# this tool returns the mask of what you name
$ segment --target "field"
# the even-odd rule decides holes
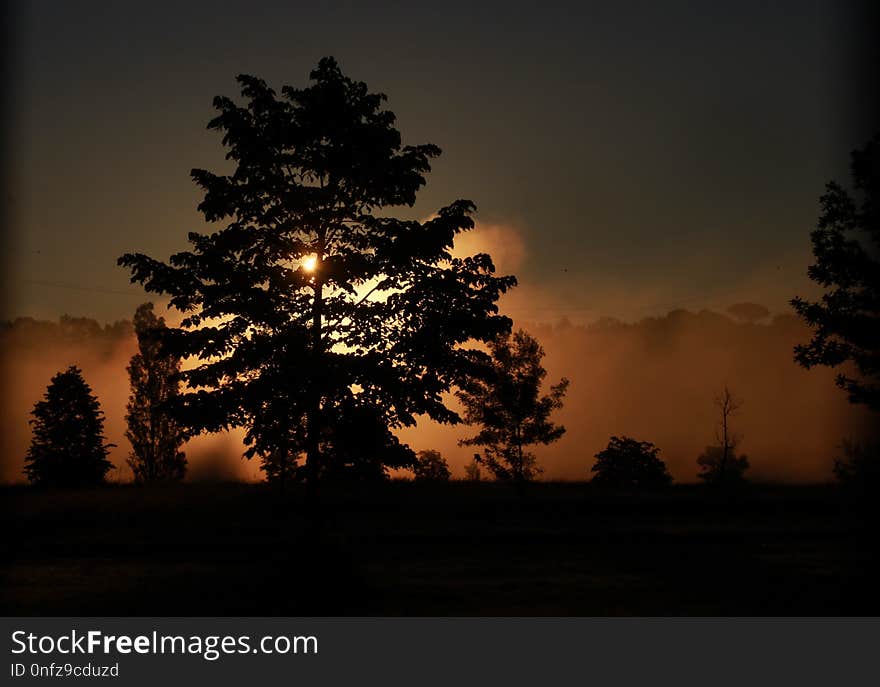
[[[283,497],[268,485],[188,483],[156,489],[122,485],[92,490],[56,492],[9,486],[2,489],[4,541],[0,611],[4,615],[708,615],[875,615],[880,613],[880,594],[877,589],[876,530],[847,496],[832,486],[756,486],[726,494],[688,485],[646,495],[601,491],[579,483],[535,483],[520,497],[503,484],[455,482],[445,485],[394,483],[326,488],[321,494],[320,522],[306,516],[302,492],[290,491]]]

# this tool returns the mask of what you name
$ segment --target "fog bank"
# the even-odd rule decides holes
[[[676,310],[664,316],[626,323],[605,318],[589,325],[518,323],[539,339],[545,349],[549,384],[564,375],[572,381],[566,403],[557,417],[569,430],[557,444],[536,449],[547,479],[586,479],[595,453],[603,448],[612,434],[625,434],[657,444],[676,481],[694,481],[697,454],[713,440],[717,414],[712,399],[726,384],[744,404],[732,421],[733,430],[742,436],[741,450],[750,457],[752,478],[788,481],[823,481],[829,479],[832,461],[842,438],[859,436],[867,429],[868,415],[861,409],[852,407],[833,383],[834,372],[826,369],[803,370],[792,361],[792,346],[809,338],[809,330],[793,316],[778,316],[757,321],[737,320],[719,313]],[[101,326],[93,320],[68,318],[52,323],[23,318],[0,326],[0,359],[2,363],[2,416],[0,481],[22,481],[23,459],[30,439],[29,414],[53,375],[73,364],[80,366],[106,414],[106,437],[116,445],[109,457],[116,467],[109,478],[126,482],[132,475],[125,461],[131,446],[124,437],[125,406],[129,392],[126,366],[137,345],[129,322]],[[261,479],[256,461],[242,460],[241,432],[196,437],[186,447],[191,479]],[[474,450],[456,445],[473,430],[464,426],[442,426],[425,422],[400,434],[417,450],[432,448],[442,451],[455,475],[460,477]]]

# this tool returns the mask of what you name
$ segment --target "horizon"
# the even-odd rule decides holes
[[[792,313],[772,314],[753,322],[728,313],[677,309],[659,317],[649,316],[635,322],[606,319],[584,325],[560,320],[552,323],[516,323],[537,337],[547,353],[548,384],[564,375],[572,379],[570,397],[558,416],[569,431],[557,444],[536,451],[548,481],[589,479],[593,458],[612,434],[627,435],[656,443],[678,484],[696,481],[696,454],[711,442],[715,419],[712,398],[727,383],[746,402],[735,426],[743,435],[743,451],[751,457],[753,477],[760,482],[819,483],[831,481],[833,460],[840,455],[841,440],[871,435],[871,413],[850,404],[833,382],[833,370],[802,370],[793,359],[792,346],[806,339],[809,329]],[[28,437],[23,425],[34,402],[41,398],[51,375],[72,363],[82,367],[106,414],[108,439],[118,445],[111,454],[119,478],[131,478],[125,459],[130,448],[124,434],[124,405],[130,393],[125,367],[137,347],[129,319],[103,325],[90,318],[71,318],[71,323],[80,327],[69,342],[60,337],[59,320],[33,320],[42,333],[17,334],[15,322],[7,322],[0,332],[0,347],[5,369],[3,430],[0,434],[0,450],[6,457],[0,480],[6,483],[21,481],[20,465]],[[190,462],[189,478],[263,480],[258,461],[242,459],[241,430],[196,436],[185,448]],[[416,450],[437,449],[449,463],[453,476],[460,476],[473,451],[455,444],[469,432],[466,425],[444,426],[422,419],[417,427],[400,430],[397,434]],[[665,393],[669,400],[663,411],[653,407],[652,399]],[[98,340],[87,335],[91,323],[100,328]],[[765,372],[769,360],[778,367],[769,380]]]

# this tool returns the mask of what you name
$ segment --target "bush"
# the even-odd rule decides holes
[[[451,474],[446,461],[438,451],[434,450],[426,450],[418,452],[416,462],[414,466],[415,481],[449,481]]]
[[[465,465],[465,478],[467,481],[478,482],[482,480],[482,473],[478,459],[480,455],[476,454],[474,458],[469,464]]]
[[[662,487],[670,485],[672,479],[664,462],[658,457],[659,449],[651,443],[636,440],[626,436],[612,436],[606,448],[596,454],[596,461],[592,468],[593,476],[591,483],[620,488]]]
[[[697,463],[700,467],[698,477],[708,484],[731,484],[742,483],[746,481],[744,474],[750,466],[747,456],[736,454],[736,443],[732,442],[725,456],[724,446],[718,445],[707,446],[697,459]]]
[[[843,457],[834,460],[833,473],[839,482],[844,485],[876,489],[880,484],[880,442],[874,441],[861,442],[849,440],[843,440],[842,445]]]

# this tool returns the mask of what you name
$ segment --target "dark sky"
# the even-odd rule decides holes
[[[424,217],[457,197],[474,199],[480,220],[524,248],[515,265],[525,295],[509,302],[514,317],[587,319],[603,314],[633,319],[677,306],[722,308],[737,300],[758,300],[779,311],[793,294],[809,292],[805,271],[818,199],[827,178],[845,179],[849,151],[872,135],[870,119],[854,98],[853,45],[864,19],[843,2],[614,2],[565,4],[413,3],[230,3],[214,2],[26,2],[13,13],[12,82],[6,106],[11,206],[6,235],[6,317],[21,315],[54,318],[65,312],[110,321],[127,317],[144,297],[114,261],[125,251],[142,251],[161,258],[186,247],[186,232],[205,228],[194,208],[200,198],[188,175],[192,167],[215,169],[223,162],[219,136],[205,130],[216,94],[236,95],[236,73],[260,75],[274,86],[303,84],[321,56],[334,54],[346,74],[388,94],[406,143],[436,142],[444,151],[410,215]]]

